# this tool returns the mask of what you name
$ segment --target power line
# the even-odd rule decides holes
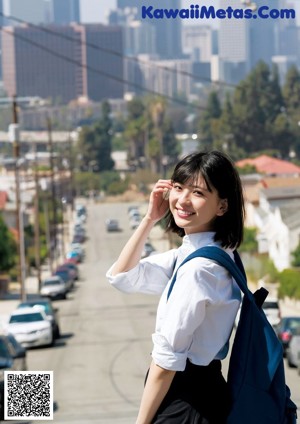
[[[152,67],[169,72],[186,76],[195,80],[205,81],[216,85],[223,86],[227,86],[231,88],[235,88],[237,86],[235,84],[231,84],[224,81],[214,81],[210,78],[197,75],[191,73],[186,71],[174,69],[169,67],[157,64],[150,61],[143,60],[139,58],[125,55],[125,54],[103,47],[87,41],[83,43],[82,41],[78,39],[68,35],[59,33],[44,26],[40,25],[33,24],[29,22],[16,17],[10,15],[6,15],[0,12],[0,16],[4,17],[10,20],[25,24],[33,28],[35,28],[41,31],[67,40],[81,45],[83,44],[96,50],[120,57],[126,60],[134,62],[140,65],[145,65],[149,67]]]
[[[97,74],[114,80],[118,82],[123,84],[125,83],[139,90],[144,91],[150,94],[157,96],[163,97],[172,102],[178,103],[182,105],[192,107],[196,109],[202,110],[206,110],[206,108],[199,105],[194,104],[179,98],[174,97],[164,94],[158,92],[130,81],[128,81],[123,78],[117,77],[105,72],[98,69],[95,69],[89,65],[79,62],[74,59],[66,57],[65,56],[50,49],[36,42],[25,37],[20,34],[17,34],[8,30],[3,27],[0,27],[1,31],[8,34],[12,36],[20,39],[56,57],[80,67]]]

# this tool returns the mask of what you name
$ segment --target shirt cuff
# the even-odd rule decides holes
[[[169,370],[178,371],[184,371],[186,367],[187,356],[186,352],[182,353],[174,352],[172,347],[164,336],[160,334],[154,333],[152,336],[152,340],[154,344],[154,347],[152,352],[152,356],[154,363],[162,368]]]
[[[136,283],[138,280],[138,267],[135,267],[130,270],[126,272],[122,272],[112,276],[111,272],[113,268],[114,264],[109,268],[109,269],[106,274],[106,277],[111,285],[123,292],[128,293],[132,293],[136,291],[137,291]]]

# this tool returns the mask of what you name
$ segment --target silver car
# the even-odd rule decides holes
[[[40,295],[49,297],[52,299],[66,299],[68,290],[68,288],[66,283],[60,276],[56,275],[48,278],[43,281],[42,282],[40,290]]]
[[[7,327],[7,331],[12,334],[21,345],[25,347],[46,346],[52,345],[54,343],[51,324],[47,318],[43,308],[36,306],[33,307],[17,309],[11,315]]]

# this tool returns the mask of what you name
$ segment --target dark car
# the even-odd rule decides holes
[[[77,279],[77,274],[75,270],[66,264],[61,264],[63,265],[58,266],[55,272],[60,271],[68,271],[73,282]]]
[[[12,334],[8,333],[9,334],[0,334],[0,354],[1,358],[6,357],[7,359],[7,364],[9,364],[9,369],[16,371],[22,371],[27,370],[26,350],[15,338]]]
[[[26,349],[18,343],[14,336],[8,333],[9,334],[1,334],[0,337],[0,421],[4,420],[4,375],[1,371],[27,371]]]
[[[66,262],[62,265],[67,268],[68,268],[74,272],[75,280],[79,280],[80,278],[80,274],[78,266],[74,263],[70,262]]]
[[[65,283],[68,290],[68,291],[72,289],[74,284],[74,280],[70,271],[71,270],[66,269],[62,269],[60,270],[56,270],[54,274],[52,275],[57,276],[59,276]]]
[[[59,314],[59,309],[54,307],[53,306],[51,300],[46,298],[35,298],[37,299],[28,300],[19,304],[17,308],[31,307],[38,306],[42,306],[45,312],[47,317],[51,323],[52,327],[53,335],[53,339],[61,337],[60,336]]]
[[[296,334],[298,330],[299,332],[300,326],[300,317],[298,316],[286,316],[288,317],[283,317],[280,322],[276,329],[277,335],[279,339],[282,343],[284,354],[286,354],[286,350],[288,349],[290,342],[294,334]]]
[[[81,244],[85,242],[85,236],[84,236],[80,234],[76,234],[73,236],[72,243],[81,243]]]

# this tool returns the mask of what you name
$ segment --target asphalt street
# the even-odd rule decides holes
[[[88,206],[88,219],[86,224],[88,239],[85,244],[86,252],[86,259],[80,266],[81,278],[67,300],[55,301],[55,306],[59,307],[62,336],[52,348],[38,348],[28,350],[28,369],[33,370],[54,370],[54,398],[55,404],[54,423],[134,424],[143,387],[144,377],[151,359],[150,354],[152,346],[151,339],[158,299],[156,296],[130,295],[123,294],[110,286],[106,279],[105,274],[131,233],[127,213],[128,204],[111,203],[97,204],[90,202]],[[286,369],[287,381],[292,391],[294,400],[300,406],[300,379],[295,369]],[[18,295],[11,294],[10,299],[0,301],[0,314],[3,321],[18,302]],[[167,242],[155,228],[150,240],[157,250],[164,250],[168,248]],[[121,231],[108,233],[104,230],[106,218],[119,218]],[[36,284],[33,279],[27,288],[28,295],[36,291]],[[227,364],[224,360],[224,371],[226,374]],[[285,313],[291,311],[286,308]]]

